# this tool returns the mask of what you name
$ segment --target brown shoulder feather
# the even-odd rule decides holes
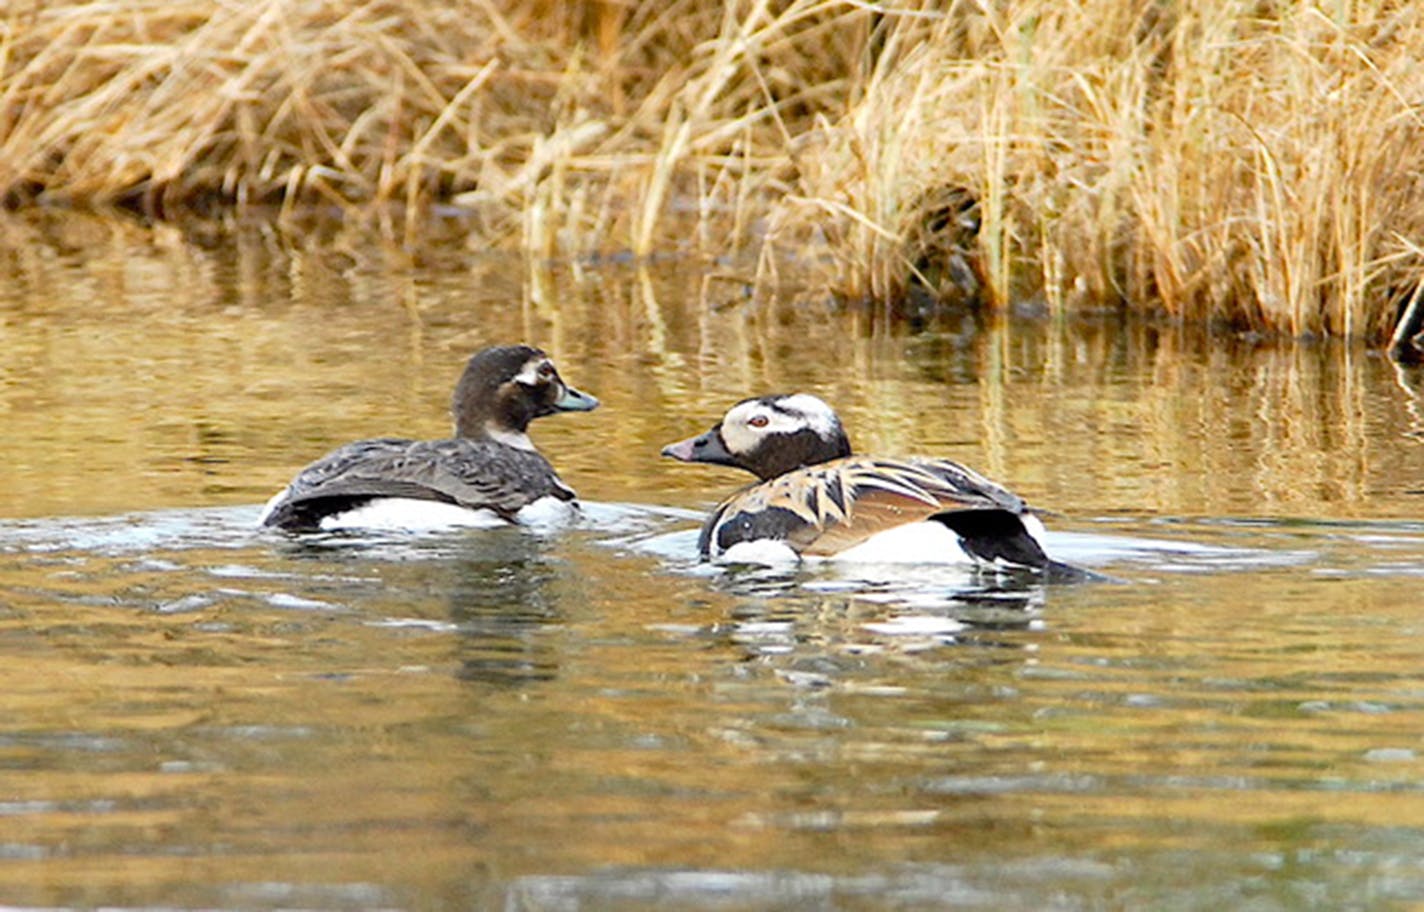
[[[1018,514],[1027,508],[1021,499],[975,472],[949,460],[922,458],[895,459],[870,457],[851,457],[806,467],[739,491],[717,508],[704,531],[704,551],[714,543],[719,551],[739,542],[768,537],[781,538],[802,554],[829,555],[843,551],[888,528],[924,520],[941,512],[963,510],[1002,510]]]

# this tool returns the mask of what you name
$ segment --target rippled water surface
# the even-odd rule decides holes
[[[736,264],[524,264],[484,252],[452,227],[413,249],[340,227],[289,234],[262,225],[158,227],[72,215],[0,220],[0,492],[0,896],[7,904],[202,907],[613,909],[1411,908],[1424,903],[1424,534],[1418,381],[1359,347],[1202,343],[1173,330],[1023,318],[1003,327],[952,317],[915,326],[828,307],[811,294],[754,295]],[[1101,582],[1054,586],[926,568],[708,568],[693,555],[698,517],[741,479],[724,470],[660,462],[659,445],[705,427],[735,398],[787,389],[813,390],[838,405],[860,450],[949,455],[984,470],[1050,511],[1050,550],[1105,576]],[[464,359],[480,345],[523,339],[545,347],[603,409],[541,421],[533,436],[587,503],[576,528],[294,539],[253,529],[259,504],[310,458],[357,436],[446,434],[445,399]]]

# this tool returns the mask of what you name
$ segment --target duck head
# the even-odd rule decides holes
[[[705,433],[664,447],[661,454],[686,462],[698,462],[729,466],[749,471],[764,481],[796,469],[851,455],[850,443],[838,416],[824,401],[810,394],[798,393],[745,399],[730,408],[720,422]]]
[[[596,398],[567,385],[561,378],[551,359],[541,350],[525,345],[489,347],[471,357],[454,391],[451,408],[456,437],[488,436],[528,448],[526,430],[532,420],[560,412],[592,410],[600,404]]]

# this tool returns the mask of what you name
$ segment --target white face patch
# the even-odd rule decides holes
[[[824,401],[812,395],[801,393],[769,400],[759,399],[740,403],[728,411],[722,421],[722,438],[728,450],[735,454],[745,454],[754,451],[764,439],[777,434],[791,435],[804,430],[811,430],[824,440],[835,438],[839,423],[834,412]]]
[[[518,374],[512,378],[515,382],[528,387],[538,386],[549,382],[553,375],[552,365],[548,358],[541,357],[531,359],[524,364]]]
[[[778,400],[779,409],[798,413],[806,426],[825,439],[829,439],[835,435],[839,427],[839,421],[833,409],[821,399],[811,394],[799,393]]]

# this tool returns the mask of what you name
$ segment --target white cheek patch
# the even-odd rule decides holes
[[[758,401],[740,403],[728,411],[721,424],[722,439],[728,451],[734,454],[746,454],[755,450],[763,438],[773,431],[772,413],[764,404]],[[759,415],[768,418],[768,424],[760,428],[751,426],[750,421]]]
[[[781,398],[777,403],[782,410],[798,415],[797,426],[810,428],[823,438],[828,439],[834,435],[839,423],[835,412],[826,402],[811,394],[799,393]]]
[[[722,438],[728,450],[736,455],[752,452],[768,436],[780,434],[789,435],[809,429],[823,439],[831,439],[836,436],[839,423],[834,411],[822,400],[812,395],[802,393],[778,398],[769,402],[765,400],[754,400],[738,404],[728,411],[722,422]],[[750,423],[757,418],[765,419],[765,424],[757,428]]]
[[[547,379],[541,377],[539,373],[542,368],[549,363],[548,358],[532,358],[524,364],[518,374],[513,377],[513,381],[528,387],[532,387],[547,383]]]

